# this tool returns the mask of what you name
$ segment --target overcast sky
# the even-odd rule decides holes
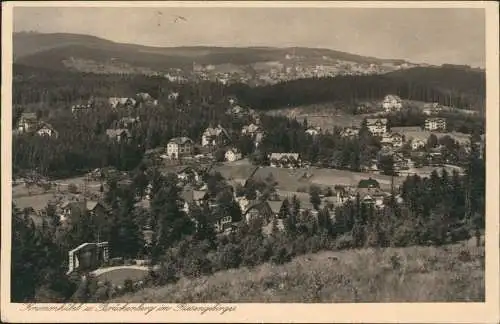
[[[299,46],[328,48],[358,54],[383,58],[407,59],[412,62],[436,64],[449,63],[485,67],[485,9],[391,9],[351,8],[77,8],[25,8],[15,7],[14,12],[14,31],[63,32],[93,35],[114,41],[155,46],[190,46],[194,45],[233,46]],[[187,21],[174,22],[176,14],[185,17]]]

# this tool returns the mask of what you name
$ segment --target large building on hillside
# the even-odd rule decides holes
[[[402,108],[402,101],[400,97],[395,95],[387,95],[384,99],[382,106],[385,111],[385,112],[400,111]]]
[[[430,131],[446,131],[446,119],[442,118],[428,118],[425,120],[425,124],[424,129]]]
[[[193,142],[190,138],[186,137],[177,137],[170,140],[167,145],[167,156],[173,159],[177,159],[182,157],[191,156],[193,153]]]

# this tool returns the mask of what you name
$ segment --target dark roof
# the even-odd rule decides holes
[[[173,138],[168,142],[170,143],[174,143],[179,145],[183,145],[187,143],[188,142],[193,142],[190,138],[186,137],[175,137],[177,138]]]
[[[360,180],[358,184],[358,188],[372,188],[370,187],[380,188],[380,184],[374,179],[370,178],[368,179],[364,179]]]

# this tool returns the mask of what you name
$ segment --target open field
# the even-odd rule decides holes
[[[41,210],[45,208],[49,202],[55,200],[56,196],[60,196],[62,194],[69,194],[68,187],[71,184],[75,184],[80,192],[82,192],[86,189],[88,194],[98,194],[100,187],[100,181],[85,181],[85,177],[74,177],[72,178],[64,179],[53,181],[54,186],[48,190],[44,190],[41,186],[33,186],[29,190],[23,183],[17,184],[12,187],[12,198],[18,208],[22,209],[27,207],[31,207],[35,210]]]
[[[324,130],[333,130],[334,127],[359,127],[364,119],[372,115],[370,114],[365,114],[355,115],[349,114],[337,108],[334,104],[331,103],[327,104],[319,104],[272,110],[265,113],[274,116],[282,116],[290,118],[294,118],[302,122],[306,117],[309,125],[322,128]]]
[[[373,178],[380,182],[381,188],[390,189],[391,183],[391,177],[389,176],[343,170],[316,168],[289,169],[270,167],[260,167],[258,171],[255,173],[254,178],[259,178],[264,179],[271,173],[276,181],[278,182],[277,189],[285,191],[297,191],[298,188],[307,188],[313,184],[326,187],[332,187],[336,185],[345,185],[356,186],[361,179]],[[241,163],[237,165],[226,164],[213,168],[222,174],[227,180],[240,179],[247,179],[256,166],[251,165],[245,165]],[[394,177],[394,182],[395,186],[400,185],[404,181],[405,177]],[[307,178],[303,177],[305,173],[309,176]]]
[[[244,268],[222,271],[209,276],[196,279],[181,278],[177,283],[160,287],[150,288],[116,298],[113,302],[244,302],[452,302],[484,302],[485,297],[484,264],[484,248],[465,243],[440,247],[419,247],[349,250],[337,252],[329,251],[297,257],[289,263],[278,266],[267,263],[252,269]]]

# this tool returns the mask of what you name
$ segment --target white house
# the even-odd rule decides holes
[[[233,162],[242,159],[242,154],[235,148],[233,148],[226,151],[225,156],[226,161],[231,162]]]
[[[368,130],[375,136],[383,136],[387,131],[387,122],[388,122],[386,118],[378,118],[372,119],[374,118],[368,118],[366,121]]]
[[[382,106],[383,108],[386,112],[399,111],[402,109],[402,102],[400,97],[395,95],[387,95],[384,99]]]
[[[440,130],[441,131],[445,131],[446,129],[446,119],[444,118],[427,118],[425,121],[425,127],[424,125],[425,130],[432,131]]]
[[[92,111],[92,105],[90,104],[79,104],[77,105],[73,105],[71,109],[73,114],[89,112],[91,109]]]
[[[252,123],[249,125],[243,126],[241,133],[245,135],[254,135],[261,130],[259,126],[253,123]]]
[[[137,103],[135,99],[131,98],[123,97],[110,97],[108,101],[108,102],[113,109],[117,108],[119,104],[124,106],[128,105],[135,106],[136,102]]]
[[[36,132],[37,135],[42,136],[54,137],[56,138],[58,137],[58,133],[50,124],[46,123],[41,123],[37,129]]]
[[[308,134],[308,135],[315,136],[316,136],[320,134],[321,130],[321,128],[319,127],[310,127],[304,132]]]
[[[186,156],[191,156],[193,152],[193,142],[190,138],[186,137],[175,137],[177,138],[173,138],[168,142],[167,147],[167,156],[173,159],[175,159]]]

